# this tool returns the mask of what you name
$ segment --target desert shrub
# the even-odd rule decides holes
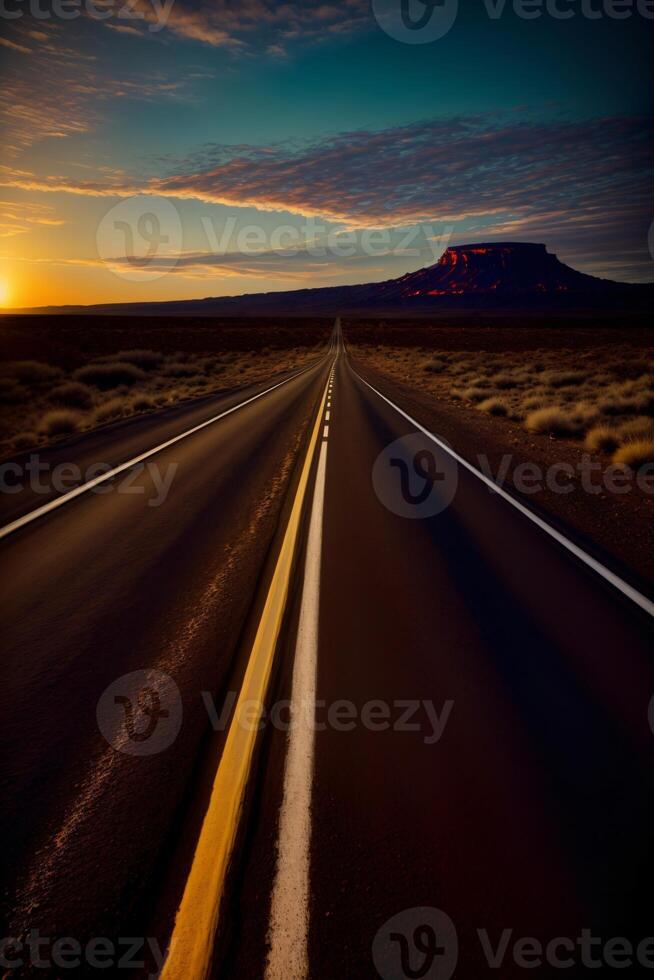
[[[548,407],[551,401],[544,395],[532,395],[522,401],[521,408],[527,411],[533,411],[542,408]]]
[[[197,367],[193,364],[187,363],[177,360],[164,365],[162,372],[165,376],[176,378],[186,378],[195,376],[198,372]]]
[[[125,413],[127,406],[125,398],[111,398],[96,408],[94,416],[97,423],[102,424],[122,417]]]
[[[546,384],[554,388],[560,388],[578,384],[587,378],[582,372],[576,371],[544,370],[540,375],[540,379]]]
[[[467,387],[460,392],[460,395],[463,399],[474,402],[480,402],[490,396],[488,391],[478,387]]]
[[[621,424],[618,428],[622,441],[644,437],[654,436],[654,421],[648,417],[637,417]]]
[[[596,420],[599,414],[597,406],[589,401],[579,401],[574,404],[571,409],[571,414],[574,420],[581,426],[586,427],[592,422]]]
[[[39,431],[50,438],[62,435],[69,435],[79,430],[81,419],[80,413],[64,409],[47,412],[40,421],[39,426]]]
[[[15,450],[21,450],[28,449],[35,445],[38,441],[38,436],[35,432],[26,430],[18,433],[13,437],[12,445]]]
[[[146,394],[135,395],[131,403],[134,410],[139,411],[146,411],[153,408],[155,403],[152,397]]]
[[[499,398],[488,398],[477,405],[477,409],[488,413],[495,416],[507,416],[509,409],[505,401]]]
[[[612,370],[615,376],[627,379],[637,379],[646,374],[650,371],[650,367],[649,363],[646,359],[638,358],[639,359],[627,360],[612,365]]]
[[[500,373],[493,378],[493,382],[494,386],[502,390],[509,390],[517,387],[518,383],[517,379],[512,375],[505,373]]]
[[[121,351],[114,357],[118,362],[130,364],[135,366],[145,371],[150,370],[160,365],[164,359],[164,355],[160,352],[147,349],[135,349],[133,350]]]
[[[29,397],[29,391],[14,378],[0,378],[0,404],[9,405],[14,405],[19,404],[24,401]]]
[[[627,442],[623,445],[614,453],[613,462],[620,465],[627,466],[635,470],[646,464],[654,463],[654,437],[636,439]]]
[[[117,362],[99,363],[85,366],[76,370],[73,375],[76,380],[96,387],[102,390],[109,390],[123,385],[130,386],[145,378],[145,374],[140,368],[128,363],[116,361]]]
[[[614,416],[651,411],[654,400],[654,396],[649,396],[648,393],[640,393],[626,394],[618,392],[610,392],[599,400],[598,406],[600,411],[606,415]]]
[[[569,412],[558,406],[538,409],[528,414],[525,421],[526,428],[530,431],[538,433],[545,433],[560,436],[573,436],[579,433],[579,423],[573,419]]]
[[[425,372],[430,373],[441,373],[445,369],[447,365],[443,360],[439,359],[432,359],[425,364],[423,368]]]
[[[613,452],[619,447],[621,440],[619,429],[614,426],[601,425],[590,429],[585,438],[585,446],[588,450],[595,451]]]
[[[28,384],[42,384],[51,382],[60,377],[62,373],[60,369],[45,363],[33,360],[8,362],[2,366],[3,375]]]
[[[93,404],[93,394],[91,389],[86,385],[80,382],[73,381],[56,386],[49,394],[49,399],[56,404],[70,408],[85,409],[91,408]]]

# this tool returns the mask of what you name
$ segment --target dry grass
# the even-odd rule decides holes
[[[12,378],[0,378],[0,404],[7,405],[18,405],[26,400],[29,396],[29,389]]]
[[[134,397],[131,402],[131,409],[137,412],[145,412],[151,410],[155,405],[155,400],[152,396],[145,394],[139,394]]]
[[[54,410],[46,413],[42,418],[39,425],[39,432],[49,438],[70,435],[78,431],[80,427],[81,417],[79,413],[72,411],[63,409],[61,410]]]
[[[584,444],[586,449],[593,451],[600,451],[611,453],[615,451],[620,445],[620,433],[617,427],[604,424],[590,429],[586,435]]]
[[[376,368],[404,383],[412,377],[421,389],[434,393],[438,398],[458,404],[463,411],[468,406],[510,422],[519,423],[530,433],[581,443],[590,451],[612,454],[630,440],[650,437],[650,423],[654,415],[654,350],[639,351],[621,343],[584,349],[545,347],[530,351],[526,357],[524,351],[450,350],[384,346],[360,343],[352,345],[354,353]]]
[[[37,433],[33,431],[20,431],[13,437],[12,444],[14,450],[19,451],[29,449],[36,445],[39,441],[39,437]]]
[[[49,394],[50,401],[58,405],[69,408],[82,409],[90,409],[94,403],[94,398],[92,390],[86,385],[80,382],[67,382],[52,389]]]
[[[525,420],[525,426],[530,432],[547,434],[555,436],[574,436],[579,433],[580,425],[569,412],[559,406],[553,406],[538,409],[528,414]]]
[[[477,405],[478,410],[483,411],[495,416],[506,416],[509,412],[509,408],[506,401],[496,397],[492,397],[484,400]]]
[[[149,371],[159,366],[164,360],[164,356],[163,352],[144,349],[135,349],[133,350],[119,351],[114,357],[110,356],[106,359],[130,364],[145,371]]]
[[[37,385],[51,383],[63,374],[60,369],[49,364],[33,360],[20,361],[8,362],[2,365],[2,376],[32,385]]]
[[[637,470],[642,466],[649,464],[654,464],[654,435],[653,437],[636,439],[627,442],[616,451],[613,457],[614,463],[629,467],[630,469]]]
[[[132,386],[145,378],[145,373],[139,368],[126,362],[116,362],[99,363],[86,366],[75,371],[73,376],[76,380],[96,387],[101,390],[109,390],[117,388],[123,385]]]
[[[40,361],[15,361],[0,363],[0,403],[3,407],[3,427],[0,431],[0,451],[3,455],[46,444],[51,440],[143,413],[165,408],[227,388],[264,381],[278,373],[298,369],[323,350],[312,344],[289,350],[272,347],[261,350],[183,351],[177,349],[166,352],[137,347],[98,357],[89,363],[65,371]]]

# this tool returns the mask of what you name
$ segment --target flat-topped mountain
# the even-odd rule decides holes
[[[436,264],[396,280],[392,292],[407,299],[418,296],[449,297],[470,294],[553,294],[573,291],[601,289],[607,281],[576,271],[548,252],[544,244],[518,243],[482,243],[449,247]]]
[[[436,264],[398,278],[376,283],[177,301],[70,307],[54,307],[8,312],[173,315],[237,315],[323,314],[384,312],[408,315],[444,309],[551,308],[651,308],[654,303],[654,284],[628,284],[602,279],[579,272],[562,262],[542,244],[505,242],[449,246]]]

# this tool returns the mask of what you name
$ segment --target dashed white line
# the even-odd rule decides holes
[[[329,425],[325,425],[323,431],[323,438],[326,438],[329,434]]]
[[[311,812],[314,761],[316,680],[317,670],[321,554],[327,450],[327,442],[322,442],[320,450],[308,537],[303,586],[292,682],[289,731],[284,776],[284,785],[278,836],[276,870],[273,888],[268,936],[269,950],[265,975],[266,980],[306,980],[309,971],[308,954]]]

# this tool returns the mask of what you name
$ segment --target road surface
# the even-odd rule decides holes
[[[144,493],[89,492],[16,529],[3,542],[3,747],[7,777],[2,834],[8,859],[6,900],[11,936],[74,937],[82,946],[95,937],[147,937],[148,964],[120,973],[146,975],[164,962],[163,976],[332,980],[339,978],[461,977],[543,975],[565,966],[572,977],[629,958],[648,956],[642,941],[654,933],[647,898],[653,867],[654,736],[647,713],[654,690],[651,607],[577,556],[467,469],[356,373],[336,327],[333,346],[311,368],[238,408],[258,391],[237,393],[128,433],[107,447],[106,459],[115,466],[227,410],[235,410],[150,456],[163,473],[176,466],[166,497],[153,507],[152,474],[136,474]],[[129,712],[143,686],[158,696],[130,728]],[[6,524],[34,511],[25,496],[6,511]],[[96,443],[74,450],[96,460],[104,447]],[[15,975],[45,975],[25,961]]]

